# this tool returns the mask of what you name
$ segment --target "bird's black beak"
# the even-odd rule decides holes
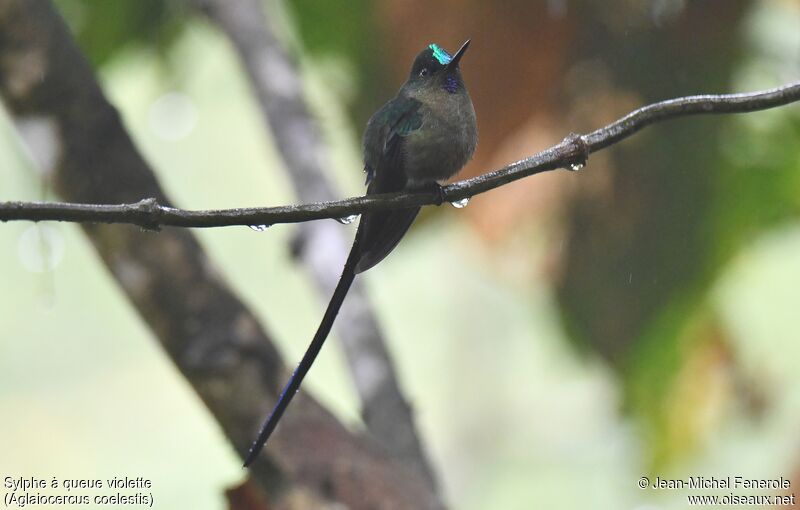
[[[451,61],[447,65],[447,70],[449,71],[458,68],[460,60],[466,51],[470,44],[470,40],[468,38],[462,45],[453,57]]]

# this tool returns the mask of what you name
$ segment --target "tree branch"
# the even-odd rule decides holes
[[[240,225],[295,223],[328,218],[341,218],[366,212],[435,204],[439,201],[436,193],[399,193],[357,197],[344,200],[288,206],[197,211],[181,210],[160,205],[153,199],[144,200],[135,204],[107,205],[26,202],[0,202],[0,221],[24,220],[39,221],[48,220],[59,221],[134,224],[151,230],[164,226],[204,228]],[[604,127],[585,135],[570,135],[560,143],[530,157],[476,177],[456,182],[443,187],[443,200],[453,202],[482,193],[534,174],[585,164],[588,155],[608,147],[634,134],[648,125],[674,118],[693,115],[743,113],[769,109],[800,101],[800,82],[793,82],[780,87],[750,93],[691,96],[668,100],[645,106]]]

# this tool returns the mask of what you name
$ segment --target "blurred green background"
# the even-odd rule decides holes
[[[800,331],[800,109],[796,105],[749,115],[683,119],[656,126],[590,159],[586,171],[536,176],[474,198],[466,209],[429,208],[390,258],[365,277],[422,434],[454,509],[685,508],[684,493],[638,489],[640,475],[789,477],[800,484]],[[359,141],[365,119],[402,84],[413,55],[432,40],[452,49],[469,36],[474,41],[463,70],[475,103],[481,136],[478,154],[462,176],[478,174],[541,150],[570,132],[592,130],[643,104],[682,95],[754,90],[800,79],[800,2],[574,1],[512,2],[387,0],[383,2],[299,0],[268,11],[302,64],[307,94],[335,161],[331,173],[342,197],[363,193]],[[224,489],[239,482],[245,474],[220,430],[113,282],[76,225],[13,222],[0,225],[0,475],[82,478],[127,476],[151,478],[158,508],[222,509]],[[286,204],[296,201],[236,57],[222,34],[179,2],[58,0],[61,9],[140,149],[177,206],[194,209]],[[295,227],[279,226],[260,234],[244,227],[195,231],[235,289],[274,333],[287,360],[299,359],[324,306],[304,271],[290,260],[288,246]],[[56,199],[4,113],[0,128],[0,200]],[[304,385],[348,424],[359,428],[358,405],[336,342],[329,343]]]

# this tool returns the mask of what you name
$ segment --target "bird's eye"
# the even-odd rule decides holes
[[[428,75],[430,71],[429,70],[427,67],[423,67],[419,72],[419,76],[422,77],[424,77]]]

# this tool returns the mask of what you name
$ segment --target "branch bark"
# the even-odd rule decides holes
[[[167,226],[202,228],[303,222],[329,218],[336,219],[366,212],[439,204],[440,196],[433,192],[419,193],[397,193],[349,198],[345,200],[273,207],[196,211],[176,209],[159,205],[158,199],[146,200],[135,204],[107,205],[24,202],[0,202],[0,221],[24,220],[39,221],[47,220],[58,221],[112,223],[127,223],[151,229]],[[746,113],[774,108],[800,101],[800,82],[794,82],[776,88],[748,93],[716,95],[696,95],[667,100],[642,107],[605,126],[585,135],[569,135],[560,143],[527,158],[473,178],[459,181],[442,188],[444,202],[455,202],[496,188],[529,176],[562,168],[574,169],[585,165],[588,155],[620,142],[647,126],[670,119],[692,115]]]
[[[279,393],[288,371],[253,314],[233,294],[189,231],[169,228],[154,237],[137,228],[82,224],[83,229],[115,279],[158,338],[168,355],[196,390],[239,454],[244,455],[261,421]],[[147,215],[156,210],[154,203],[170,204],[149,167],[128,136],[115,109],[107,102],[92,72],[51,3],[46,0],[3,0],[0,4],[0,93],[24,140],[39,157],[57,192],[67,200],[91,204],[103,202],[135,202],[143,197],[155,197],[136,206],[133,215]],[[300,394],[267,451],[252,467],[251,476],[269,496],[270,508],[318,508],[331,501],[356,509],[379,508],[442,508],[442,504],[423,477],[389,455],[369,437],[350,433],[309,396]]]

